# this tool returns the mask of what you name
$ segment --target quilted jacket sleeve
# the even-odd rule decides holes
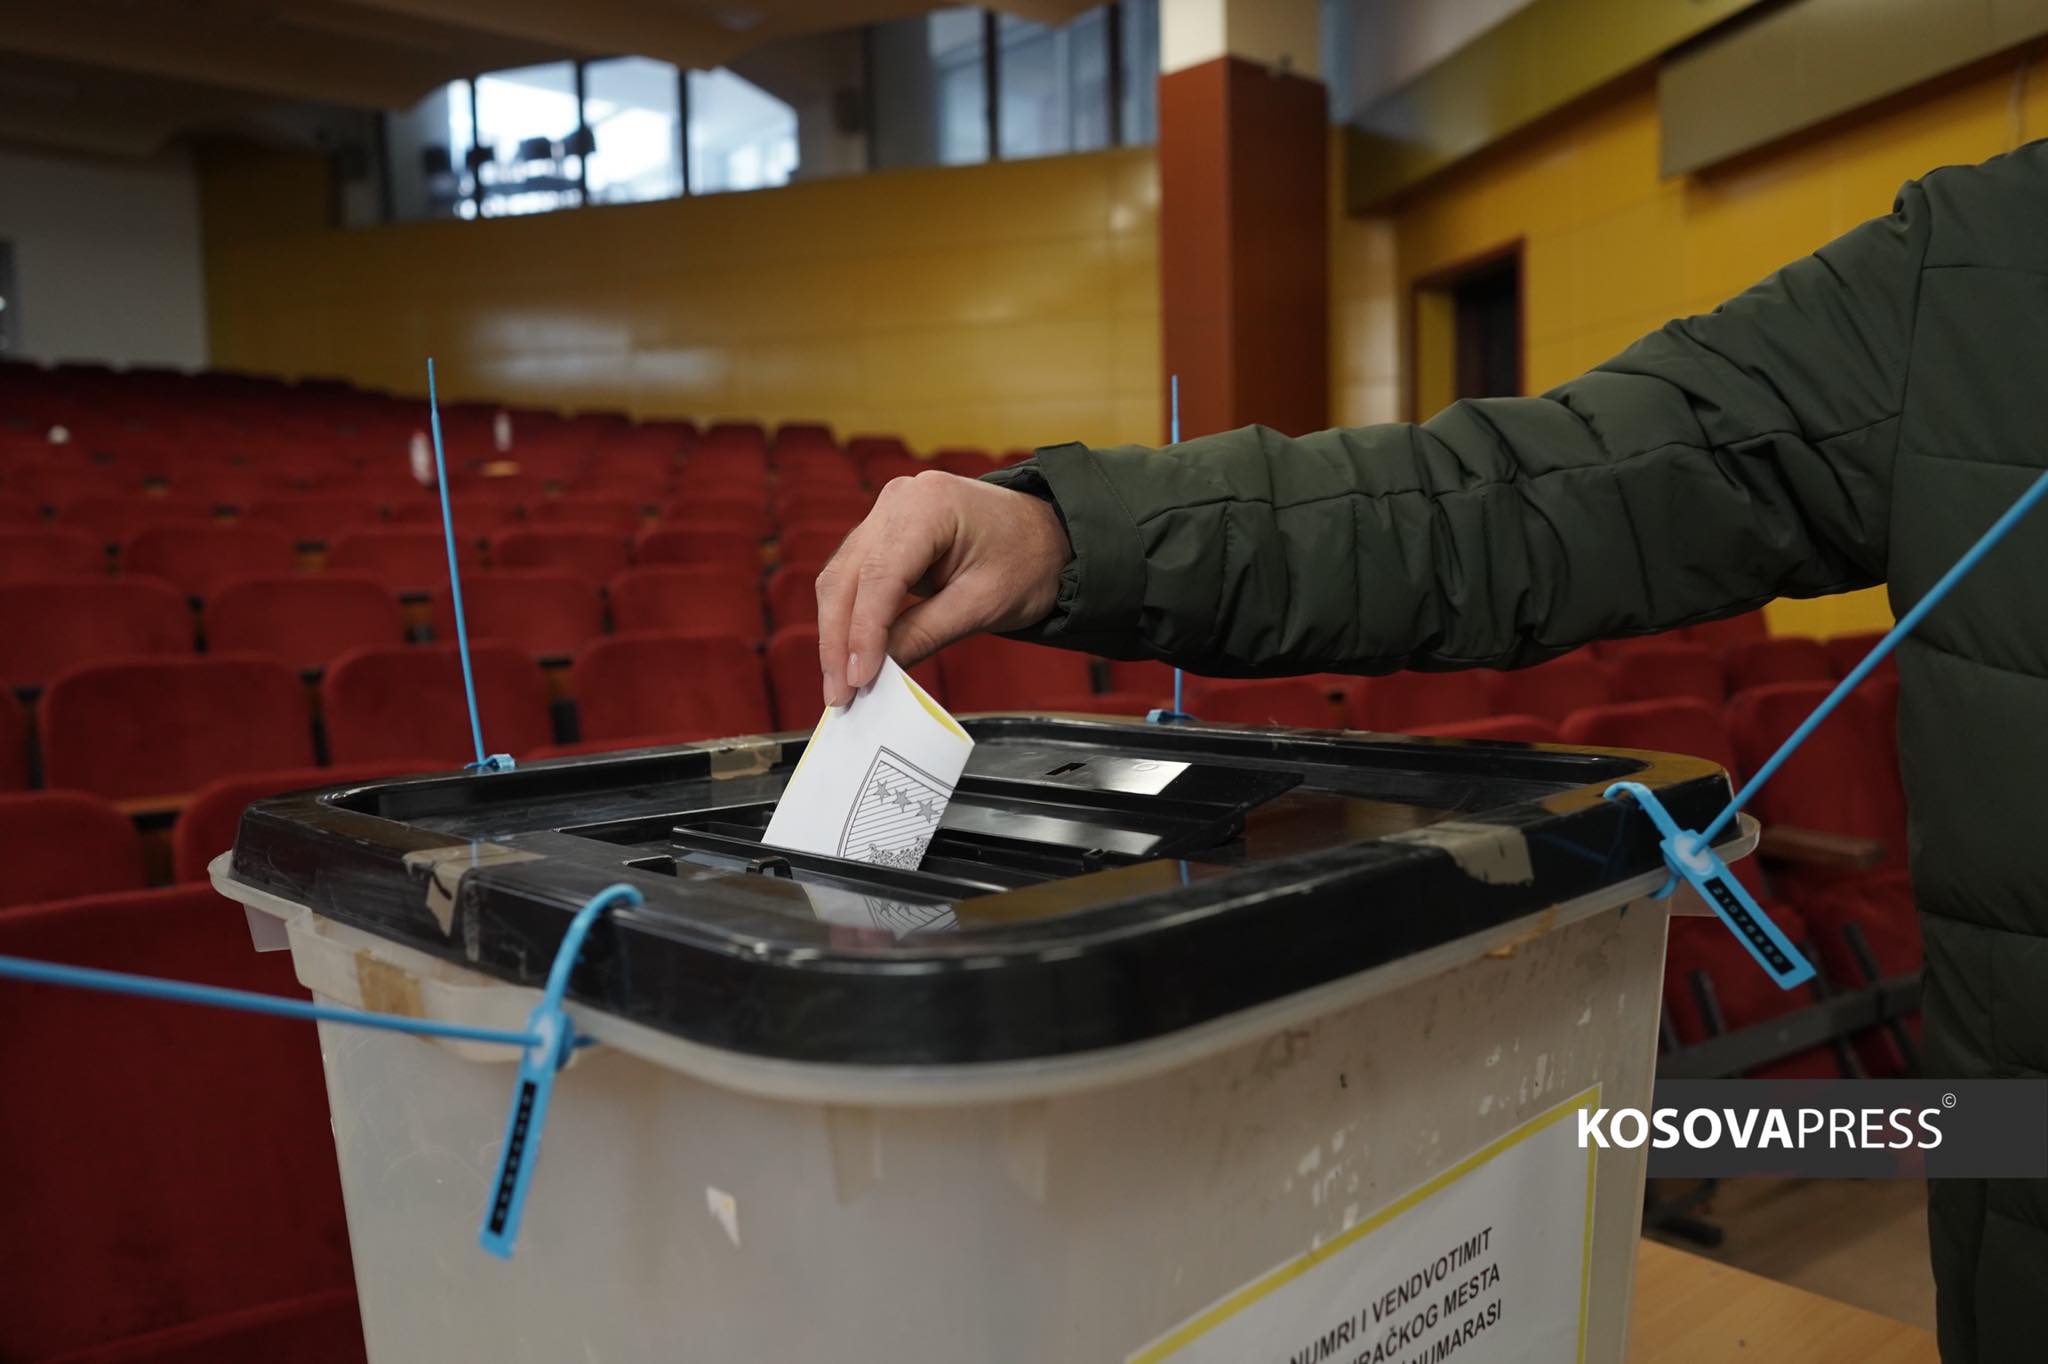
[[[1886,572],[1891,473],[1929,216],[1920,187],[1907,185],[1891,215],[1865,224],[1706,315],[1675,321],[1591,372],[1540,397],[1460,401],[1422,425],[1390,424],[1290,438],[1253,426],[1163,448],[1056,446],[990,477],[1051,499],[1067,525],[1074,550],[1052,616],[1025,636],[1116,657],[1160,657],[1212,675],[1522,665],[1598,638],[1652,632],[1749,609],[1777,595],[1814,596],[1881,582]]]

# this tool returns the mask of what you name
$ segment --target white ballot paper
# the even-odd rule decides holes
[[[766,845],[912,869],[918,867],[946,809],[974,743],[964,729],[891,659],[886,659],[877,678],[845,706],[825,710],[762,838]]]

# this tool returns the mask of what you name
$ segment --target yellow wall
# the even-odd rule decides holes
[[[423,358],[435,355],[442,394],[552,406],[621,407],[638,414],[827,420],[842,432],[897,431],[919,449],[959,443],[998,449],[1071,440],[1157,442],[1160,430],[1155,154],[1136,149],[967,168],[894,172],[782,188],[512,219],[208,237],[208,299],[215,365],[291,375],[333,375],[409,394],[423,391]],[[244,186],[217,180],[215,222],[230,222]]]
[[[1901,183],[1943,164],[1974,162],[2048,133],[2048,71],[2026,72],[2016,56],[2013,63],[1712,173],[1666,180],[1659,176],[1655,92],[1641,81],[1481,158],[1415,195],[1385,219],[1343,221],[1336,227],[1333,251],[1333,419],[1348,423],[1386,419],[1404,406],[1402,336],[1410,280],[1520,238],[1524,241],[1525,339],[1528,388],[1539,392],[1590,368],[1673,316],[1702,312],[1865,219],[1887,213]],[[1880,591],[1812,602],[1780,602],[1771,607],[1773,628],[1786,633],[1827,633],[1880,626],[1890,620]]]

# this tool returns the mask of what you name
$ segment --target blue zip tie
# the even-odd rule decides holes
[[[621,882],[602,890],[582,907],[568,925],[555,955],[541,999],[528,1018],[533,1040],[522,1053],[492,1198],[478,1241],[490,1253],[509,1260],[513,1254],[552,1093],[554,1077],[575,1048],[578,1038],[562,1004],[571,968],[594,921],[615,904],[640,905],[644,900],[637,887]]]
[[[199,1005],[300,1020],[333,1022],[379,1030],[465,1041],[529,1047],[539,1039],[532,1033],[462,1025],[290,999],[268,994],[9,956],[0,956],[0,978],[103,992],[176,1003]]]
[[[438,412],[434,360],[428,356],[427,363],[431,432],[461,671],[476,760],[467,770],[485,772],[512,769],[514,760],[506,754],[486,755],[472,671],[464,607],[460,583],[457,548],[452,522],[452,510],[446,475],[441,424]]]
[[[1193,721],[1194,717],[1186,713],[1184,706],[1183,670],[1177,666],[1173,669],[1173,688],[1172,705],[1170,710],[1156,708],[1147,713],[1148,723],[1161,724]],[[1170,375],[1170,444],[1177,445],[1181,439],[1178,373]]]
[[[1663,899],[1673,891],[1679,878],[1689,883],[1771,977],[1783,989],[1791,989],[1812,979],[1816,970],[1735,877],[1702,834],[1681,829],[1657,796],[1640,782],[1624,781],[1612,784],[1604,793],[1610,801],[1627,794],[1648,814],[1660,835],[1659,848],[1672,875],[1652,896]]]
[[[1680,877],[1692,884],[1781,988],[1790,989],[1813,977],[1812,967],[1727,869],[1711,845],[1761,789],[1842,703],[1876,668],[2042,499],[2048,496],[2048,471],[2044,471],[1825,697],[1730,800],[1720,813],[1698,834],[1680,829],[1658,799],[1638,782],[1618,782],[1606,790],[1608,800],[1629,794],[1650,816],[1662,836],[1659,846],[1673,875],[1655,894],[1658,899],[1670,894]]]

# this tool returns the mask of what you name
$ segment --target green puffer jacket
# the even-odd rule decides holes
[[[1459,402],[1423,425],[1392,424],[1291,439],[1254,427],[1188,441],[1169,449],[1054,447],[992,478],[1053,500],[1074,548],[1053,613],[1030,637],[1116,657],[1160,657],[1215,676],[1527,665],[1601,637],[1658,631],[1746,610],[1778,596],[1813,596],[1887,582],[1895,611],[1907,610],[2048,462],[2048,143],[2036,143],[1977,167],[1944,169],[1904,188],[1891,216],[1865,224],[1707,315],[1673,322],[1594,371],[1540,397]],[[2021,527],[1901,647],[1900,749],[1912,814],[1911,858],[1926,944],[1926,1072],[1935,1076],[2038,1076],[2048,1071],[2048,865],[2041,858],[2048,751],[2048,516]],[[1942,1181],[1932,1190],[1931,1227],[1944,1361],[2048,1359],[2036,1309],[2048,1285],[2048,1181]]]

